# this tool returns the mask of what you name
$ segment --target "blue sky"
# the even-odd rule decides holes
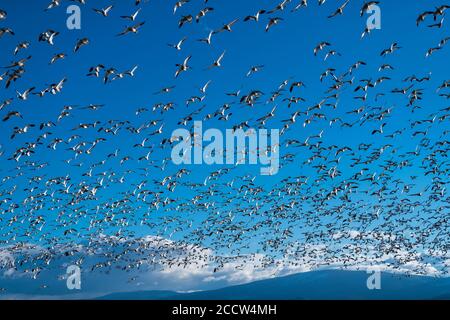
[[[204,122],[204,127],[225,130],[248,119],[252,125],[277,104],[276,117],[267,122],[267,129],[280,129],[293,112],[314,106],[327,96],[325,92],[332,83],[329,79],[321,83],[318,76],[328,68],[335,68],[340,75],[358,60],[368,63],[355,71],[355,83],[342,89],[336,110],[324,109],[328,119],[303,127],[305,116],[281,138],[302,141],[323,131],[324,146],[350,146],[358,155],[357,146],[363,142],[373,144],[374,149],[391,143],[398,152],[385,157],[398,161],[397,155],[415,151],[422,138],[409,135],[411,121],[429,118],[449,105],[435,90],[448,76],[448,49],[444,48],[427,59],[424,53],[448,35],[448,25],[440,29],[425,27],[433,22],[431,17],[419,27],[414,24],[419,13],[441,5],[441,1],[381,1],[382,27],[361,40],[367,17],[358,15],[363,1],[351,0],[341,17],[326,18],[344,2],[328,0],[321,8],[312,0],[307,7],[292,14],[295,0],[285,10],[269,15],[285,19],[268,32],[263,31],[269,16],[263,15],[260,22],[243,22],[243,18],[263,8],[270,11],[278,1],[208,1],[214,10],[199,21],[178,29],[178,21],[182,15],[195,14],[206,5],[201,0],[192,0],[173,14],[172,1],[156,0],[144,4],[136,22],[146,21],[138,34],[117,36],[129,23],[119,17],[136,11],[133,1],[90,1],[81,8],[81,30],[68,30],[66,26],[68,0],[50,11],[44,11],[48,1],[0,1],[0,8],[8,12],[7,20],[0,21],[0,27],[12,27],[16,36],[3,35],[0,39],[0,60],[2,66],[29,55],[33,58],[26,64],[26,74],[7,90],[1,81],[0,101],[15,97],[13,103],[1,112],[1,116],[12,110],[20,111],[24,118],[2,122],[0,177],[15,176],[19,164],[8,159],[17,148],[42,133],[36,128],[13,139],[8,138],[14,127],[56,120],[64,105],[83,106],[103,103],[105,107],[95,112],[76,108],[53,129],[51,136],[30,160],[50,165],[38,173],[45,178],[70,175],[74,185],[82,181],[98,182],[98,177],[85,178],[81,175],[89,171],[89,166],[103,160],[116,149],[120,149],[119,158],[108,161],[102,168],[93,169],[94,174],[116,172],[116,177],[98,193],[98,200],[58,209],[70,212],[75,208],[90,213],[78,216],[76,227],[80,235],[62,237],[65,228],[55,221],[50,202],[28,215],[31,206],[20,205],[15,212],[24,222],[12,232],[8,221],[14,214],[8,211],[0,221],[0,238],[6,246],[17,241],[42,244],[54,236],[61,242],[86,242],[91,233],[113,235],[119,231],[131,237],[153,235],[189,242],[191,229],[177,226],[190,222],[203,231],[228,215],[236,216],[235,224],[250,228],[274,213],[273,209],[285,200],[279,201],[276,194],[264,194],[263,200],[251,195],[214,193],[208,200],[214,207],[194,213],[195,205],[188,207],[190,215],[171,207],[155,210],[137,199],[131,203],[133,215],[124,216],[128,226],[110,224],[86,230],[91,220],[99,217],[96,207],[122,198],[122,192],[132,191],[144,179],[151,190],[165,190],[153,183],[181,169],[169,162],[165,171],[136,160],[148,151],[132,148],[152,131],[140,135],[132,134],[123,128],[117,136],[103,135],[108,141],[99,144],[91,155],[82,155],[68,166],[64,161],[72,156],[66,149],[74,144],[60,144],[55,152],[45,147],[53,138],[60,137],[65,140],[73,134],[82,134],[81,141],[92,141],[100,136],[97,130],[71,131],[77,125],[96,121],[125,120],[136,127],[151,120],[162,120],[165,132],[156,138],[150,137],[149,145],[155,145],[151,159],[157,167],[170,155],[170,148],[158,149],[161,137],[169,138],[181,118],[205,105],[197,121],[227,103],[231,105],[232,119],[226,122],[215,119]],[[280,189],[283,180],[306,175],[312,181],[319,176],[313,167],[301,164],[312,155],[303,148],[289,148],[281,144],[281,155],[296,154],[294,163],[285,163],[276,177],[259,176],[259,166],[241,165],[219,181],[218,191],[232,192],[223,186],[228,182],[247,183],[243,177],[247,175],[267,191]],[[394,139],[371,135],[372,131],[379,128],[380,122],[374,121],[348,129],[327,125],[330,119],[340,117],[349,122],[357,121],[359,117],[346,114],[362,106],[393,108],[385,129],[386,134],[405,128],[408,133]],[[395,190],[393,180],[401,179],[404,185],[415,184],[411,193],[424,192],[433,177],[424,174],[421,159],[410,157],[410,165],[393,173],[386,187]],[[339,216],[319,216],[320,225],[309,224],[308,217],[298,218],[289,211],[280,222],[280,229],[297,230],[291,241],[305,241],[305,231],[326,230],[325,225],[339,220]],[[218,254],[229,255],[239,248],[246,253],[266,253],[281,259],[282,252],[266,252],[261,245],[266,239],[268,230],[261,228],[242,242],[222,243],[216,248]],[[412,114],[405,96],[389,93],[392,89],[406,87],[410,84],[401,81],[408,76],[426,77],[431,71],[433,80],[414,85],[425,90],[421,108]],[[124,71],[138,65],[135,76],[103,84],[100,78],[86,77],[89,67],[101,64]],[[265,103],[284,80],[305,82],[306,88],[295,89],[295,95],[307,100],[289,109],[283,99],[291,95],[286,91],[273,103]],[[15,90],[23,91],[33,86],[39,90],[65,77],[69,79],[59,95],[32,96],[26,101],[17,101]],[[353,90],[361,79],[375,80],[383,75],[393,78],[369,91],[369,99],[365,103],[355,100]],[[1,184],[2,191],[18,186],[12,202],[21,203],[26,196],[25,189],[34,173],[30,172]],[[214,185],[214,180],[205,187],[192,189],[180,186],[172,193],[163,191],[162,199],[168,197],[188,205],[194,196]],[[188,183],[202,183],[211,172],[232,166],[187,166],[191,173],[181,181]],[[244,94],[256,89],[265,92],[261,102],[251,107],[239,103],[239,99],[224,94],[239,90]],[[354,204],[363,203],[360,208],[372,213],[389,201],[364,194],[355,195]],[[342,55],[323,60],[324,53],[314,57],[313,50],[320,41],[327,41]],[[211,47],[196,41],[238,17],[232,31],[214,35]],[[135,111],[143,107],[151,110],[153,104],[175,102],[175,108],[163,114],[149,112],[137,117]],[[343,156],[339,181],[349,179],[357,170],[349,166],[352,157]],[[38,35],[49,28],[58,31],[54,46],[37,42]],[[345,228],[369,231],[389,220],[380,219],[361,227],[361,221],[351,222]],[[211,80],[205,100],[187,107],[184,102],[191,97],[200,95],[199,88]],[[175,79],[176,65],[190,55],[192,69]],[[436,142],[448,124],[448,120],[429,128],[429,138]],[[329,180],[318,186],[312,186],[313,194],[332,189],[338,182]],[[36,214],[44,216],[47,224],[39,231],[29,225]],[[239,209],[255,208],[257,202],[263,215],[239,216]],[[108,17],[99,16],[91,9],[104,7],[111,3],[115,4]],[[379,54],[394,42],[403,48],[386,58]],[[226,50],[222,69],[205,69]],[[12,56],[15,46],[22,41],[31,41],[30,48]],[[87,36],[91,43],[73,54],[76,41]],[[365,165],[368,173],[384,174],[379,163]],[[314,209],[298,195],[298,212]],[[64,60],[48,65],[52,56],[62,51],[68,55]],[[247,71],[254,65],[264,65],[263,70],[247,78]],[[206,247],[216,247],[217,237],[208,237],[201,243]],[[187,36],[181,52],[168,47]],[[161,88],[177,86],[169,95],[156,94]],[[395,67],[394,71],[377,72],[385,62]],[[126,154],[134,158],[123,166],[118,163]],[[146,211],[148,222],[157,224],[152,227],[140,224]],[[375,93],[383,92],[387,95],[374,102]],[[149,168],[147,177],[140,174],[142,166]],[[41,181],[36,192],[43,192],[46,188]],[[178,218],[184,223],[160,222]],[[368,189],[367,183],[361,183],[361,190]],[[112,182],[124,176],[124,183]],[[427,219],[429,213],[424,211],[422,218]],[[406,196],[397,189],[399,198]],[[231,197],[231,205],[223,202]],[[71,164],[84,163],[79,168]],[[413,230],[401,230],[406,235]],[[332,200],[326,207],[333,207]]]

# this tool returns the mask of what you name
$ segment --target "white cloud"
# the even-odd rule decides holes
[[[357,270],[375,268],[381,271],[417,274],[440,275],[439,268],[443,266],[448,268],[449,260],[436,260],[436,256],[442,258],[436,251],[427,260],[424,253],[399,248],[389,253],[379,254],[380,248],[368,243],[363,251],[354,241],[363,235],[367,239],[389,239],[389,235],[368,233],[364,234],[354,231],[333,235],[333,239],[348,238],[337,242],[333,247],[323,244],[309,244],[293,243],[284,256],[276,259],[260,254],[233,256],[220,256],[210,249],[153,236],[149,236],[138,239],[131,239],[101,235],[93,239],[89,248],[82,245],[58,245],[51,250],[29,244],[0,248],[0,261],[14,261],[14,267],[3,265],[3,275],[0,279],[0,287],[5,287],[9,297],[28,295],[32,297],[45,296],[62,297],[92,297],[117,292],[152,290],[166,290],[182,292],[209,290],[271,278],[320,269],[338,269]],[[66,290],[64,274],[67,266],[76,262],[80,263],[83,272],[82,292],[76,293]],[[37,271],[38,275],[36,280],[30,279]],[[18,261],[25,261],[22,266],[18,267]],[[47,259],[48,265],[41,264]],[[330,250],[338,254],[330,254]]]

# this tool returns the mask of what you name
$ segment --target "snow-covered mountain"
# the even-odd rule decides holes
[[[297,300],[362,299],[366,300],[381,299],[450,299],[450,278],[440,278],[400,275],[388,273],[381,273],[381,290],[369,290],[367,286],[367,280],[369,276],[366,272],[330,270],[304,273],[266,280],[259,281],[247,284],[229,287],[217,290],[188,293],[179,293],[167,291],[150,291],[119,293],[104,296],[99,299],[152,300],[259,300]]]

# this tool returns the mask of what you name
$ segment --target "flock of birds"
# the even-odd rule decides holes
[[[0,116],[4,127],[13,125],[12,131],[3,131],[0,152],[0,254],[9,253],[14,259],[3,262],[2,268],[23,272],[35,278],[61,255],[90,272],[110,272],[116,268],[126,271],[214,266],[215,273],[234,260],[237,270],[254,261],[255,268],[309,266],[313,269],[327,266],[358,267],[366,263],[383,263],[393,270],[407,269],[414,274],[429,274],[431,265],[441,276],[449,273],[450,199],[448,189],[450,173],[449,159],[450,80],[433,78],[433,72],[419,77],[390,63],[390,57],[408,50],[423,50],[428,60],[439,51],[444,55],[449,37],[444,38],[433,48],[406,48],[399,42],[378,50],[386,63],[379,66],[360,59],[344,70],[334,68],[332,60],[343,56],[331,42],[322,41],[312,44],[310,55],[323,60],[323,70],[317,73],[317,81],[325,88],[321,99],[306,98],[310,84],[291,77],[274,85],[270,76],[266,81],[274,90],[252,89],[248,91],[223,89],[224,103],[208,100],[208,93],[214,82],[206,81],[185,101],[169,100],[177,85],[154,89],[152,96],[160,101],[148,106],[136,108],[133,119],[116,114],[93,121],[84,121],[83,116],[95,117],[95,112],[109,105],[89,103],[82,107],[67,102],[54,117],[39,124],[23,114],[22,101],[61,95],[68,86],[84,86],[83,82],[71,83],[70,75],[40,88],[38,76],[29,86],[23,81],[29,65],[42,58],[53,67],[64,68],[68,55],[76,55],[86,46],[96,46],[88,37],[80,39],[64,52],[46,57],[33,56],[33,46],[55,46],[62,35],[56,30],[45,30],[32,39],[15,39],[14,25],[19,19],[11,20],[7,11],[0,9],[0,43],[10,36],[18,42],[11,55],[12,62],[1,69],[0,82],[6,95],[15,95],[0,102]],[[178,140],[165,129],[174,118],[177,126],[191,129],[195,120],[226,122],[230,129],[281,128],[280,144],[258,152],[270,152],[277,148],[281,150],[280,173],[266,182],[250,166],[175,166],[170,159],[171,148]],[[187,41],[201,42],[207,48],[214,42],[221,43],[218,34],[238,32],[252,23],[261,23],[266,33],[277,32],[275,27],[302,10],[328,10],[336,1],[301,1],[285,0],[251,14],[236,17],[212,30],[205,38],[194,40],[182,35],[187,25],[201,24],[205,17],[218,14],[221,0],[182,0],[174,3],[173,14],[177,19],[181,40],[168,46],[182,55]],[[131,14],[119,17],[130,25],[113,35],[118,38],[134,36],[137,42],[149,23],[139,19],[143,11],[151,9],[152,1],[130,1]],[[128,70],[119,70],[102,65],[86,66],[87,78],[97,79],[105,84],[124,79],[132,82],[137,73],[148,73],[137,62]],[[429,33],[445,29],[444,17],[449,6],[443,5],[419,14],[415,28],[429,28]],[[90,10],[99,19],[110,19],[116,9],[114,2],[102,8],[92,7],[89,0],[53,1],[42,9],[49,14],[59,6],[74,3]],[[344,15],[350,6],[358,6],[362,17],[371,5],[383,5],[378,1],[345,0],[332,10],[329,19]],[[188,73],[206,71],[190,68],[194,56],[186,53],[169,72],[177,83]],[[227,49],[223,51],[206,69],[226,69]],[[266,65],[253,65],[244,76],[251,87],[254,74],[265,71]],[[359,76],[360,69],[375,68],[371,79]],[[343,95],[352,99],[354,107],[339,105]],[[329,134],[330,130],[352,138],[336,140]],[[65,124],[73,116],[80,124],[70,128]],[[248,120],[234,121],[238,114],[251,114]],[[405,102],[395,107],[390,103],[394,98]],[[92,255],[97,261],[91,265],[86,262]],[[433,105],[421,105],[427,99],[433,99]],[[199,12],[193,9],[194,4],[204,6]],[[362,36],[368,38],[371,30],[365,29]],[[403,73],[404,80],[394,80]],[[257,261],[256,254],[265,256]]]

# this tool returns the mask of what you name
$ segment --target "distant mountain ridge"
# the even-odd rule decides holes
[[[381,290],[368,290],[367,285],[367,280],[370,275],[365,272],[357,271],[350,271],[330,270],[328,271],[318,271],[298,274],[239,285],[216,290],[188,293],[181,293],[166,291],[148,291],[116,293],[97,298],[101,300],[397,300],[414,300],[418,299],[433,300],[450,300],[450,278],[439,278],[420,276],[411,276],[388,273],[381,273]]]

